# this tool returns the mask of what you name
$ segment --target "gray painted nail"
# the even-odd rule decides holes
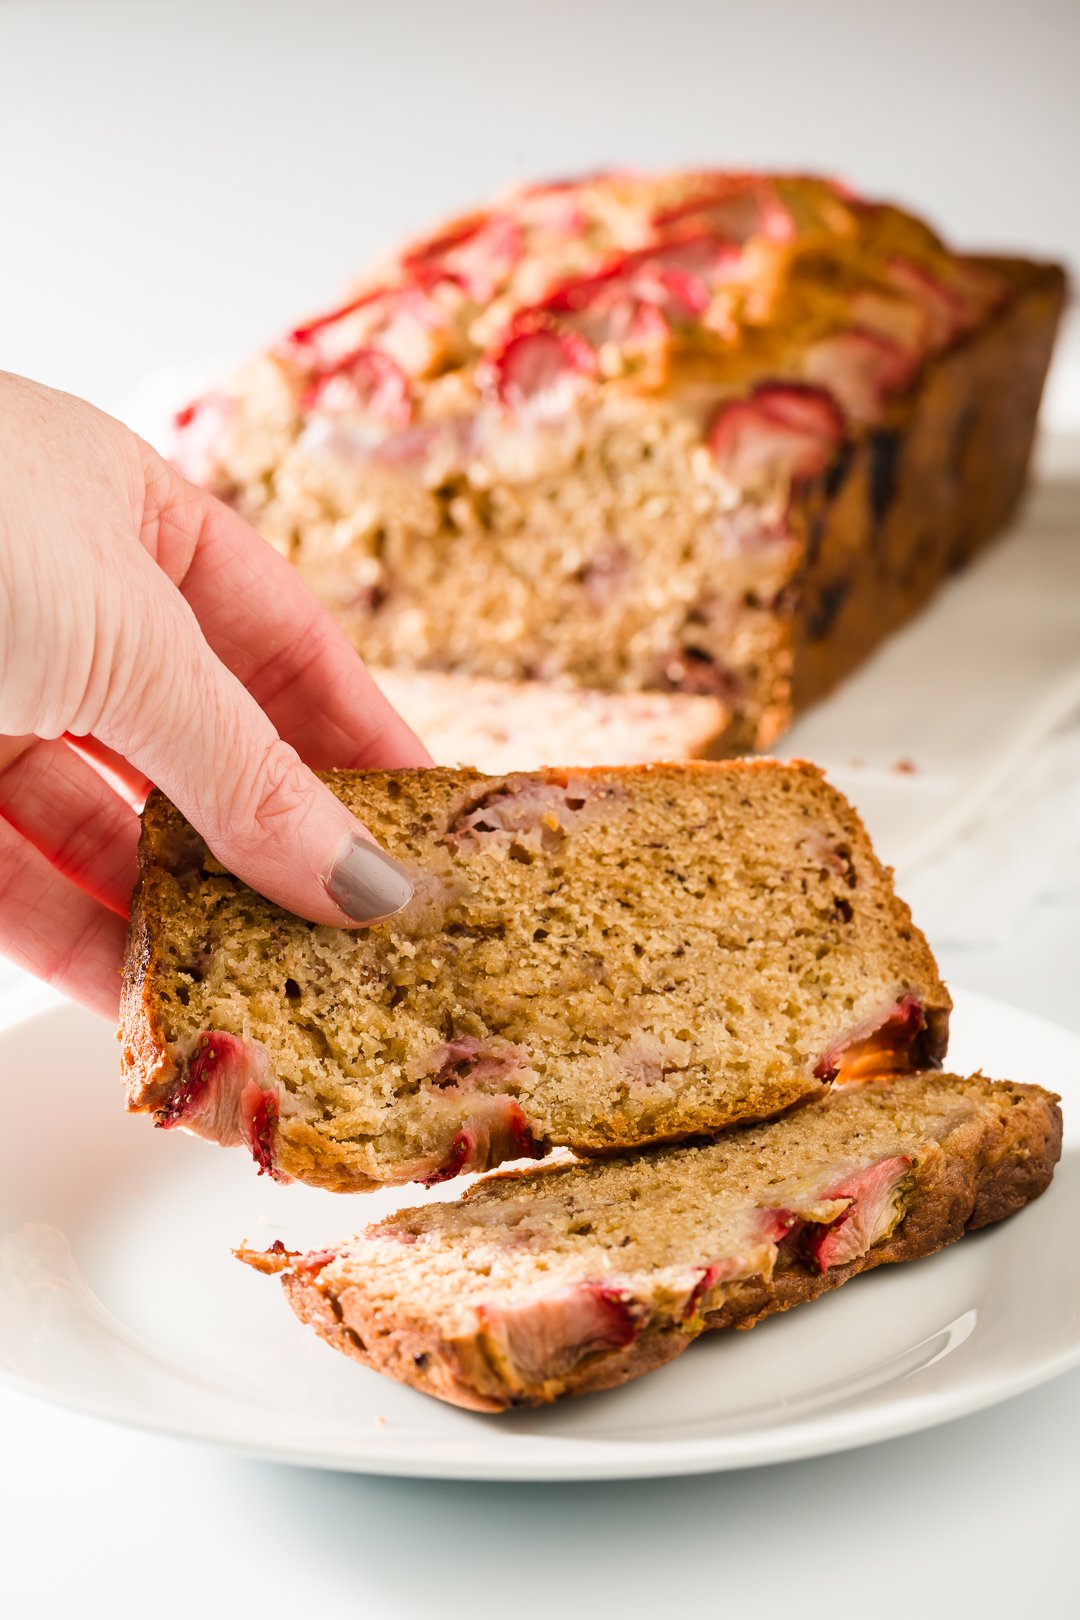
[[[373,923],[395,915],[411,900],[415,888],[404,870],[388,853],[372,842],[361,837],[346,834],[339,844],[323,882],[330,897],[351,920],[362,923]]]

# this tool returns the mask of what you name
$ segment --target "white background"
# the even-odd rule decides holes
[[[1073,0],[802,3],[573,3],[284,4],[0,2],[0,363],[114,406],[146,372],[256,345],[283,321],[324,299],[377,249],[512,180],[613,163],[728,162],[836,169],[867,190],[909,200],[967,245],[1026,248],[1080,263],[1079,7]],[[616,1486],[486,1488],[355,1479],[275,1468],[108,1429],[0,1390],[0,1613],[7,1616],[286,1615],[634,1614],[691,1608],[712,1615],[1071,1615],[1080,1612],[1075,1556],[1080,1448],[1080,1376],[1074,1375],[985,1416],[861,1453],[734,1477]],[[1080,903],[1053,892],[1031,907],[1004,944],[943,950],[946,974],[1080,1029]]]
[[[513,181],[613,164],[744,163],[836,171],[869,191],[911,202],[963,245],[1025,249],[1080,262],[1080,190],[1073,167],[1080,149],[1080,6],[1073,0],[913,0],[887,6],[864,0],[518,0],[273,1],[0,2],[0,357],[6,366],[111,404],[149,369],[256,346],[297,312],[319,304],[378,250]]]

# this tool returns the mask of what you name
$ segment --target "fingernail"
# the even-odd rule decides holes
[[[351,920],[361,923],[373,923],[394,916],[411,900],[414,891],[413,884],[400,864],[372,841],[346,833],[338,846],[323,882],[330,897]]]

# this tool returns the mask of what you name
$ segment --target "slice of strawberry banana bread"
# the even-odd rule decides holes
[[[575,766],[651,764],[721,756],[732,713],[717,697],[668,692],[611,692],[532,681],[505,682],[462,674],[373,668],[372,672],[388,699],[425,743],[437,764],[466,764],[495,775],[573,760]]]
[[[416,899],[390,921],[359,932],[314,926],[274,907],[223,870],[168,801],[153,795],[147,807],[123,992],[121,1033],[130,1107],[224,1143],[246,1143],[263,1170],[344,1191],[418,1179],[430,1183],[567,1145],[586,1155],[717,1131],[735,1122],[771,1116],[835,1079],[936,1065],[945,1049],[950,1002],[930,953],[850,807],[813,766],[759,761],[485,777],[469,769],[330,774],[329,785],[415,877]]]
[[[878,1264],[926,1257],[970,1230],[1011,1215],[1047,1188],[1060,1151],[1061,1123],[1056,1097],[1037,1087],[919,1073],[889,1082],[842,1088],[772,1123],[734,1131],[710,1144],[656,1150],[602,1162],[495,1176],[477,1183],[460,1201],[402,1211],[331,1249],[308,1254],[240,1249],[238,1255],[262,1271],[280,1272],[294,1312],[335,1348],[392,1377],[459,1406],[494,1412],[618,1385],[674,1358],[705,1330],[752,1326],[761,1318],[815,1297]]]
[[[719,696],[734,712],[727,750],[770,745],[797,707],[824,693],[1007,520],[1021,489],[1065,282],[1056,266],[953,253],[918,219],[823,179],[698,171],[652,176],[619,172],[524,189],[407,247],[331,309],[307,320],[238,375],[180,415],[178,457],[187,472],[236,505],[303,573],[374,663],[613,689],[668,689]]]

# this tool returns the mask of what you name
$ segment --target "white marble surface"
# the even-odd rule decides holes
[[[738,8],[675,0],[613,7],[547,4],[275,4],[8,0],[0,9],[0,209],[4,223],[0,350],[3,363],[112,405],[150,369],[256,343],[293,309],[317,303],[378,245],[517,176],[627,160],[647,164],[701,158],[839,168],[863,185],[917,201],[973,245],[1019,244],[1080,260],[1080,193],[1054,155],[1080,151],[1080,110],[1075,91],[1080,9],[1058,0],[1007,8],[913,0],[898,13],[841,0]],[[713,1478],[617,1485],[483,1487],[356,1478],[278,1467],[111,1428],[0,1389],[0,1608],[5,1617],[246,1615],[399,1616],[640,1614],[692,1607],[708,1614],[899,1617],[1076,1613],[1076,1467],[1080,1449],[1080,1373],[995,1410],[909,1439],[819,1461]],[[938,945],[949,978],[1080,1029],[1080,893],[1050,885],[996,944]]]

